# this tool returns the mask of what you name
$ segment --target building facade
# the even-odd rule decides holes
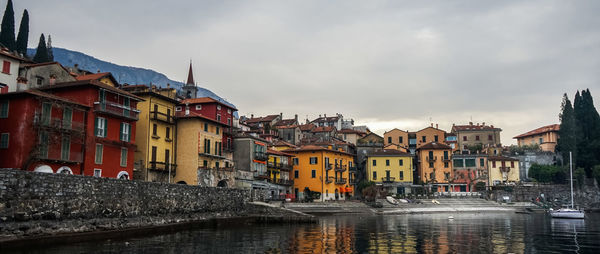
[[[413,155],[396,150],[381,150],[370,152],[367,157],[367,175],[371,181],[388,190],[388,193],[397,194],[406,194],[411,193],[411,186],[413,182]]]
[[[450,183],[454,177],[452,167],[452,148],[446,144],[434,142],[430,142],[417,149],[417,155],[418,161],[417,165],[418,175],[416,181],[417,183],[426,184],[432,187],[432,190],[439,192],[451,192]]]
[[[488,156],[488,167],[489,181],[488,179],[489,186],[492,186],[504,184],[517,184],[520,180],[520,175],[519,160],[513,158],[502,156]]]
[[[487,187],[488,183],[488,167],[487,163],[488,154],[454,154],[452,157],[453,173],[454,177],[452,178],[453,188],[453,192],[475,192],[475,185],[479,182],[483,182]]]
[[[501,129],[497,128],[492,125],[489,126],[484,123],[480,124],[474,124],[471,122],[467,125],[455,125],[453,124],[451,132],[456,134],[459,150],[464,153],[469,151],[469,147],[477,146],[479,145],[483,147],[490,146],[500,146],[501,144],[500,135]]]
[[[554,153],[558,138],[559,138],[558,133],[560,126],[559,124],[553,124],[538,128],[514,137],[514,139],[517,139],[518,146],[533,145],[539,145],[542,151],[550,152]]]
[[[396,128],[391,130],[384,133],[384,145],[389,145],[393,144],[397,145],[406,149],[408,149],[409,138],[408,137],[408,131],[403,131]]]

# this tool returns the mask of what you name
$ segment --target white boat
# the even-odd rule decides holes
[[[573,187],[572,164],[572,153],[570,151],[570,176],[571,182],[570,180],[571,194],[571,208],[566,207],[556,210],[550,210],[550,214],[552,218],[556,218],[577,219],[584,219],[584,211],[582,210],[576,209],[574,208]]]
[[[409,201],[405,199],[399,199],[397,200],[401,203],[409,203]]]
[[[387,196],[386,199],[388,203],[389,201],[389,203],[394,205],[398,205],[400,203],[397,200],[390,196]]]

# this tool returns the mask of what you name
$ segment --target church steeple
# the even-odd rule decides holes
[[[197,89],[193,76],[192,63],[190,59],[190,63],[188,75],[186,84],[182,88],[185,94],[185,97],[188,98],[197,98]]]

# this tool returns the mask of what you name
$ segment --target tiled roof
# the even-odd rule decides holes
[[[384,132],[384,134],[387,133],[389,133],[393,131],[399,131],[405,133],[409,133],[406,131],[404,131],[397,128],[395,128],[389,131]]]
[[[76,77],[75,77],[77,81],[90,80],[98,80],[112,74],[109,72],[104,72],[102,73],[97,73],[84,75],[80,75]]]
[[[175,117],[178,118],[182,119],[183,118],[198,118],[215,123],[221,125],[226,125],[222,123],[208,117],[196,112],[192,111],[188,112],[190,113],[186,115],[185,112],[181,111],[177,112],[176,111]]]
[[[277,129],[289,129],[298,128],[298,126],[296,125],[283,125],[281,126],[273,126]]]
[[[486,125],[474,125],[471,124],[467,125],[453,125],[452,130],[455,131],[469,131],[488,130],[501,130],[498,128],[493,127],[493,125],[490,126]]]
[[[416,132],[413,133],[417,133],[423,131],[427,129],[434,129],[442,132],[446,132],[444,130],[437,128],[429,126],[424,128],[420,130],[419,130]]]
[[[15,55],[12,53],[8,51],[4,48],[0,50],[0,55],[1,55],[18,60],[24,62],[31,62],[31,61],[20,56]]]
[[[54,85],[41,87],[40,90],[49,90],[63,88],[72,87],[76,86],[91,85],[99,87],[110,91],[116,93],[130,97],[139,101],[144,101],[144,99],[124,90],[108,85],[96,80],[83,80],[81,81],[75,81],[58,83]]]
[[[270,122],[277,118],[280,115],[267,115],[269,116],[261,117],[251,118],[247,120],[246,119],[246,123],[253,123],[266,122]]]
[[[297,147],[297,146],[288,142],[286,142],[282,140],[278,140],[273,143],[273,146],[284,146],[293,147],[293,148]]]
[[[296,119],[285,119],[281,120],[275,124],[273,125],[276,126],[288,126],[296,124]]]
[[[324,127],[319,127],[312,129],[313,134],[314,133],[321,132],[330,132],[335,130],[336,128],[333,126],[322,126]]]
[[[312,121],[313,122],[323,122],[323,123],[327,122],[331,122],[338,121],[339,120],[339,116],[335,116],[333,117],[320,117]]]
[[[198,98],[194,98],[186,99],[181,101],[181,104],[193,104],[212,103],[217,103],[237,111],[238,110],[234,107],[232,107],[224,103],[209,97],[202,97]]]
[[[305,125],[300,125],[299,127],[301,131],[310,131],[316,127],[314,124],[303,124]]]
[[[365,135],[366,133],[359,131],[351,129],[342,129],[338,131],[337,132],[337,133],[348,134],[352,134]]]
[[[519,160],[514,158],[503,156],[490,156],[489,155],[488,160],[503,161],[501,160],[508,161],[517,161]]]
[[[319,151],[325,151],[338,153],[348,155],[353,156],[353,154],[337,150],[333,150],[319,146],[313,145],[305,145],[298,148],[292,149],[287,149],[282,151],[285,152],[290,153],[299,152]]]
[[[412,154],[403,152],[398,150],[392,149],[382,149],[384,150],[380,150],[374,151],[369,153],[368,156],[374,156],[378,157],[385,156],[412,156]]]
[[[36,96],[43,97],[60,101],[76,105],[83,107],[89,108],[90,106],[86,105],[73,101],[69,100],[69,99],[52,94],[41,91],[37,89],[30,89],[22,91],[14,92],[13,92],[2,94],[0,94],[0,97],[7,97],[21,95],[28,94]]]
[[[514,137],[515,139],[527,137],[545,133],[550,132],[558,132],[560,128],[560,125],[558,124],[551,124],[553,125],[549,125],[541,127],[525,133],[519,135]]]
[[[294,155],[275,150],[267,149],[267,154],[272,154],[276,155],[285,156],[294,157]]]
[[[445,144],[436,142],[430,142],[420,147],[419,149],[452,149],[451,147]]]

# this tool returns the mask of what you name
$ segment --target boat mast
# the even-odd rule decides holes
[[[573,190],[573,184],[572,167],[572,152],[569,152],[570,160],[570,179],[571,197],[571,208],[574,209],[574,205]]]

